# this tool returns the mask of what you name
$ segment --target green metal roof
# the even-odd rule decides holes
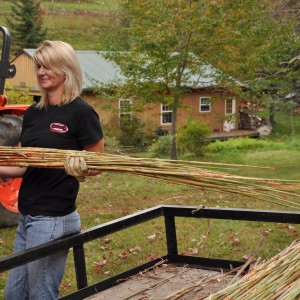
[[[111,61],[105,59],[103,55],[106,52],[90,51],[75,51],[80,63],[83,75],[83,90],[91,90],[95,85],[95,81],[104,85],[112,82],[117,79],[124,79],[121,74],[119,67]],[[199,71],[199,75],[190,75],[185,85],[191,88],[195,89],[208,87],[212,87],[217,85],[216,81],[216,77],[217,71],[208,64],[204,64]],[[29,56],[33,57],[35,49],[24,49],[23,51],[29,55]]]
[[[83,75],[83,90],[91,90],[95,84],[91,81],[93,80],[100,83],[105,84],[109,83],[118,78],[121,78],[120,71],[117,65],[110,61],[109,61],[102,56],[100,52],[94,51],[75,51],[79,61]],[[23,51],[30,56],[33,57],[35,49],[24,49]]]

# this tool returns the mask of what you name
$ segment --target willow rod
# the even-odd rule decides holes
[[[5,166],[14,166],[44,168],[64,168],[64,161],[67,156],[80,156],[84,157],[90,169],[99,170],[103,172],[112,172],[132,174],[164,181],[176,184],[182,184],[203,190],[224,192],[237,195],[241,195],[259,199],[286,206],[295,209],[300,209],[300,181],[249,177],[234,175],[228,173],[228,167],[235,168],[245,167],[260,168],[256,166],[214,163],[197,161],[191,161],[139,158],[127,156],[83,151],[65,150],[46,148],[22,147],[10,147],[0,146],[0,165]]]
[[[226,299],[237,300],[251,300],[255,299],[272,300],[294,300],[299,299],[300,295],[300,240],[295,240],[292,244],[271,259],[261,263],[238,281],[222,290],[209,296],[206,300],[222,300]]]

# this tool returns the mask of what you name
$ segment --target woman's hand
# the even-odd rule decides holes
[[[76,177],[76,179],[80,182],[84,182],[85,180],[85,176],[87,176],[89,172],[89,169],[84,158],[79,156],[67,156],[65,160],[64,165],[66,173],[72,176]]]
[[[85,181],[85,176],[89,175],[92,176],[98,175],[102,172],[98,170],[89,170],[89,169],[84,158],[79,156],[68,156],[65,160],[64,165],[66,173],[77,178],[78,181],[83,182]],[[97,142],[98,143],[87,145],[84,148],[85,151],[96,152],[104,152],[104,140],[102,139]]]

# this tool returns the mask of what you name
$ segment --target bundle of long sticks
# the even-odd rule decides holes
[[[207,300],[251,300],[255,299],[270,300],[295,300],[300,299],[300,241],[296,240],[289,246],[277,255],[266,261],[261,263],[256,267],[235,283],[220,291],[205,299]]]
[[[198,161],[188,161],[140,158],[128,156],[82,151],[65,150],[46,148],[24,147],[10,147],[0,146],[0,166],[14,166],[44,168],[64,168],[64,162],[67,156],[82,156],[86,161],[89,168],[93,170],[99,170],[103,172],[112,172],[132,174],[162,180],[171,183],[188,185],[202,190],[228,193],[238,195],[242,195],[267,201],[286,206],[295,209],[300,209],[300,181],[292,180],[271,179],[239,176],[228,174],[228,168],[249,167],[255,166],[204,162]]]

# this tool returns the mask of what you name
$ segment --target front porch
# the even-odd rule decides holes
[[[259,137],[259,132],[256,130],[232,130],[229,132],[224,132],[226,131],[218,132],[213,132],[208,139],[208,140],[214,142],[212,141],[220,140],[222,141],[227,140],[231,138],[246,137],[256,138]]]

